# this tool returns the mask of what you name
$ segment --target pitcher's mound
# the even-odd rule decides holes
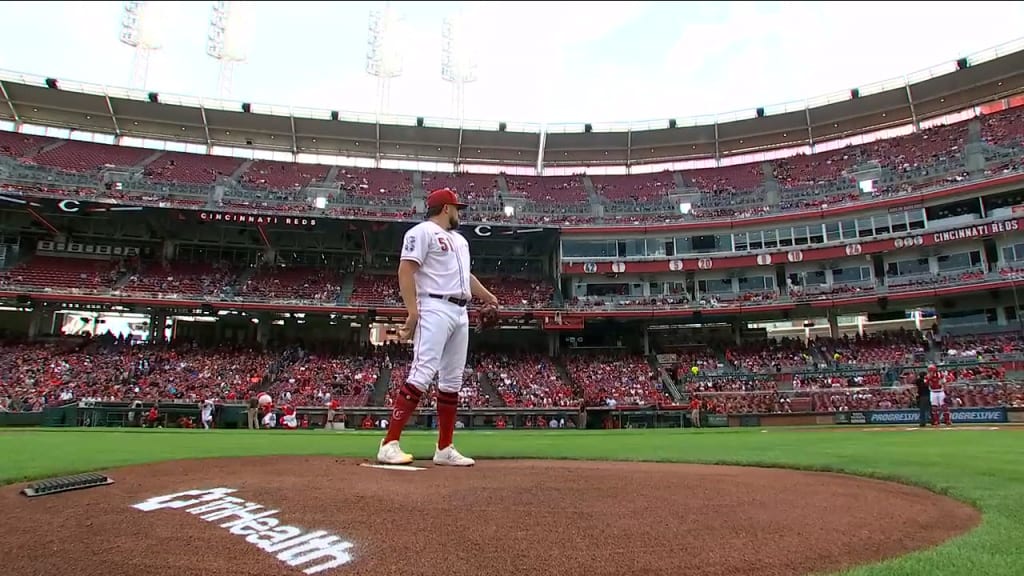
[[[438,468],[417,461],[417,473],[358,466],[362,461],[318,457],[277,457],[176,461],[107,471],[116,485],[31,499],[18,494],[21,484],[0,489],[6,529],[0,548],[6,576],[52,575],[107,576],[114,574],[190,574],[216,576],[303,574],[476,576],[481,573],[534,574],[757,575],[798,575],[825,572],[888,558],[941,542],[978,524],[981,516],[972,508],[921,489],[840,475],[751,468],[667,464],[552,461],[484,461],[469,469]]]

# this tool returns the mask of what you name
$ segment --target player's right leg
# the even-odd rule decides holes
[[[448,337],[449,321],[443,314],[436,310],[420,308],[420,316],[413,339],[414,355],[407,380],[401,387],[395,400],[387,434],[382,440],[378,451],[377,460],[385,464],[410,464],[413,460],[413,456],[401,450],[399,442],[403,430],[407,422],[415,412],[423,393],[426,392],[439,367],[443,350]]]

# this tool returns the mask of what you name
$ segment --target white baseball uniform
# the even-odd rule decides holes
[[[422,391],[426,391],[434,377],[438,375],[438,390],[456,394],[461,388],[466,361],[469,337],[469,320],[466,306],[471,298],[470,277],[470,255],[468,241],[458,232],[448,231],[430,220],[413,226],[404,236],[401,259],[415,262],[421,265],[415,276],[419,317],[414,336],[414,355],[407,382]]]

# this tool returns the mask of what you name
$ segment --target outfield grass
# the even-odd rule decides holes
[[[478,458],[559,458],[664,461],[760,465],[843,472],[916,484],[975,505],[985,514],[981,527],[938,548],[843,573],[858,576],[934,576],[938,575],[1013,576],[1024,574],[1024,440],[1024,431],[936,430],[878,432],[821,430],[732,429],[700,431],[665,430],[460,432],[456,438],[461,451]],[[307,431],[280,432],[168,430],[31,430],[0,431],[0,484],[42,477],[168,459],[281,454],[369,457],[375,454],[380,433]],[[403,440],[403,448],[424,459],[432,455],[434,433],[410,433]]]

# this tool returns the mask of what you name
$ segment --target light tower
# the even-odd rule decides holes
[[[153,53],[162,48],[163,42],[161,26],[162,19],[158,13],[166,4],[160,2],[138,1],[125,1],[124,5],[119,38],[120,42],[134,49],[131,80],[129,85],[133,88],[143,90],[147,89],[150,57]]]
[[[229,98],[232,94],[234,66],[247,60],[248,36],[250,30],[249,19],[251,11],[250,2],[230,1],[221,0],[213,2],[207,46],[207,54],[219,62],[218,85],[218,93],[222,99]]]
[[[452,99],[453,113],[459,120],[461,125],[464,119],[465,95],[465,85],[477,81],[477,63],[474,55],[475,43],[471,38],[476,29],[470,25],[464,15],[460,13],[445,19],[442,28],[442,60],[441,73],[442,79],[452,84]]]
[[[368,74],[377,78],[377,111],[378,121],[381,114],[388,110],[390,102],[390,81],[403,73],[404,50],[403,45],[404,39],[401,30],[402,16],[386,2],[383,11],[371,11],[369,18],[366,70]]]

